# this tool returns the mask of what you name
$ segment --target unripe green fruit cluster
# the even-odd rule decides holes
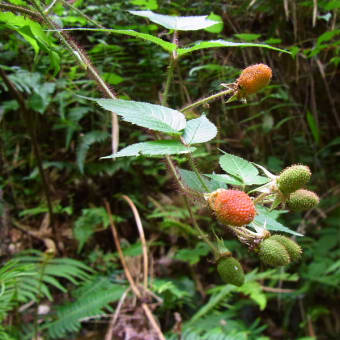
[[[311,176],[311,172],[308,166],[302,165],[292,165],[282,171],[277,180],[278,187],[281,192],[286,195],[290,194],[299,189],[303,188],[309,181]]]
[[[287,204],[290,209],[294,211],[301,211],[311,209],[318,205],[319,201],[319,199],[318,195],[311,191],[303,189],[301,189],[292,193],[287,201]]]
[[[297,243],[290,239],[282,235],[274,235],[261,242],[259,252],[259,256],[261,261],[265,264],[274,267],[287,265],[291,262],[295,262],[300,260],[302,252],[301,247]]]
[[[220,276],[222,280],[226,283],[232,284],[237,286],[241,286],[244,282],[244,272],[242,267],[239,261],[233,257],[222,257],[218,262],[217,269]]]

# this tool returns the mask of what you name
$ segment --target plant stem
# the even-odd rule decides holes
[[[210,96],[199,100],[181,109],[182,112],[192,109],[195,107],[202,105],[206,103],[222,96],[224,96],[233,92],[233,90],[232,89],[228,89],[223,91],[222,91]]]
[[[207,236],[201,229],[198,224],[195,218],[186,196],[184,196],[184,200],[188,211],[190,215],[194,228],[196,229],[200,236],[205,242],[211,248],[214,255],[215,259],[218,259],[219,255],[218,249],[214,245]],[[161,103],[163,106],[167,106],[168,95],[176,63],[177,55],[174,51],[174,53],[171,57],[167,75],[167,78],[163,94]],[[171,157],[167,154],[166,160],[172,173],[180,187],[185,191],[187,190],[184,185],[181,181]],[[190,153],[188,153],[187,156],[190,164],[193,170],[196,174],[200,182],[205,189],[205,190],[209,191],[209,190],[202,178],[194,162]],[[174,34],[173,41],[177,46],[178,40],[177,32],[175,30]]]
[[[187,158],[191,167],[195,173],[199,181],[204,189],[208,192],[210,192],[210,190],[204,181],[201,174],[200,174],[192,157],[191,153],[188,153],[187,156]]]
[[[199,226],[195,218],[189,203],[187,198],[188,197],[184,196],[184,201],[187,209],[189,213],[194,227],[198,232],[200,235],[200,236],[204,241],[211,249],[214,255],[215,259],[218,259],[219,257],[219,252],[216,246],[212,243],[208,237],[202,230]]]
[[[99,87],[108,97],[112,99],[116,99],[116,97],[112,90],[107,86],[105,82],[101,77],[86,55],[78,46],[65,32],[59,32],[60,27],[59,27],[45,14],[43,9],[39,3],[35,0],[33,0],[32,3],[39,13],[43,21],[51,28],[55,30],[58,37],[65,46],[76,59],[85,70],[92,76],[97,83]],[[118,118],[116,114],[112,112],[112,153],[116,153],[118,149],[119,139],[119,129]]]
[[[171,57],[170,64],[168,69],[167,78],[164,91],[162,97],[161,105],[163,106],[167,106],[167,103],[168,95],[172,79],[173,79],[173,75],[176,61],[175,60],[173,57]]]
[[[175,66],[176,64],[177,54],[174,50],[173,54],[170,55],[170,63],[168,68],[166,84],[165,85],[164,91],[162,95],[162,99],[161,104],[163,106],[167,106],[167,102],[170,86],[173,78]],[[178,35],[177,31],[175,31],[173,37],[173,44],[174,42],[177,46],[178,39]]]
[[[30,10],[24,7],[18,6],[13,5],[5,3],[0,3],[0,8],[8,11],[16,13],[17,12],[30,16],[33,19],[39,21],[41,21],[42,18],[41,18],[40,14]]]

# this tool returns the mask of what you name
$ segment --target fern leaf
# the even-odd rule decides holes
[[[105,141],[109,136],[109,134],[105,131],[94,130],[85,134],[82,138],[81,142],[78,144],[77,153],[77,164],[81,173],[84,173],[84,165],[86,156],[89,149],[92,144]]]
[[[81,295],[75,302],[66,304],[66,305],[58,307],[56,314],[57,320],[47,325],[50,337],[56,339],[65,338],[66,334],[72,332],[77,332],[80,328],[81,323],[83,319],[90,317],[104,314],[104,309],[108,307],[110,303],[119,300],[126,288],[125,286],[114,284],[110,284],[110,289],[102,289],[95,291],[88,295]]]

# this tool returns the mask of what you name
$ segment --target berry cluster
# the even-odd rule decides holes
[[[274,267],[286,265],[301,259],[302,250],[296,242],[282,235],[271,235],[265,225],[261,226],[255,219],[257,213],[255,204],[267,205],[271,211],[281,205],[293,211],[301,211],[313,208],[319,203],[319,197],[313,192],[305,188],[311,177],[311,172],[308,166],[295,164],[286,168],[277,176],[272,174],[267,170],[258,165],[269,179],[267,183],[251,191],[261,193],[253,198],[243,191],[235,189],[220,189],[204,195],[211,209],[219,222],[234,233],[240,242],[248,246],[250,250],[255,252],[264,264]],[[222,84],[232,95],[227,102],[238,99],[245,102],[247,96],[258,92],[270,83],[272,76],[272,71],[270,67],[264,64],[255,64],[244,69],[237,80],[230,84]],[[222,244],[224,240],[218,240],[220,244],[217,250],[213,247],[218,273],[224,282],[240,286],[244,281],[244,273],[241,265]],[[249,224],[255,231],[248,229]]]
[[[277,177],[276,181],[279,192],[283,195],[283,199],[287,204],[290,210],[295,211],[301,211],[310,209],[318,205],[319,201],[319,197],[313,192],[305,189],[303,189],[309,181],[311,177],[311,172],[308,166],[301,165],[293,165],[283,170],[281,174]]]
[[[291,262],[295,262],[300,260],[302,252],[301,247],[297,243],[290,239],[282,235],[274,235],[261,242],[259,249],[259,255],[260,259],[263,263],[274,267],[287,265]]]
[[[216,216],[218,221],[232,230],[243,244],[244,242],[250,249],[257,253],[261,261],[266,265],[274,267],[287,265],[300,260],[302,252],[301,248],[296,242],[285,236],[281,235],[272,235],[264,228],[260,231],[253,225],[257,232],[252,232],[245,227],[252,223],[256,215],[256,211],[254,200],[246,193],[242,191],[233,189],[219,189],[211,193],[205,195],[210,207]],[[264,191],[263,197],[269,197],[268,203],[272,202],[272,205],[281,203],[286,204],[293,211],[298,211],[310,209],[316,206],[319,202],[319,198],[314,192],[304,189],[305,185],[309,182],[311,175],[311,171],[307,166],[301,165],[292,165],[282,171],[279,176],[271,175],[272,181],[262,187]],[[244,273],[241,265],[238,260],[231,256],[230,252],[220,253],[220,257],[217,261],[217,270],[221,278],[224,282],[233,284],[239,286],[243,284],[244,280]]]

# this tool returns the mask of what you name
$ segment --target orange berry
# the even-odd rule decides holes
[[[270,67],[264,64],[255,64],[244,69],[239,77],[236,82],[238,86],[239,90],[239,96],[242,97],[255,93],[264,87],[268,85],[272,77],[272,71]]]
[[[237,190],[232,190],[220,189],[210,194],[209,200],[209,204],[211,208],[215,213],[219,221],[224,224],[239,227],[250,223],[254,219],[256,212],[254,204],[250,197],[245,192]]]

